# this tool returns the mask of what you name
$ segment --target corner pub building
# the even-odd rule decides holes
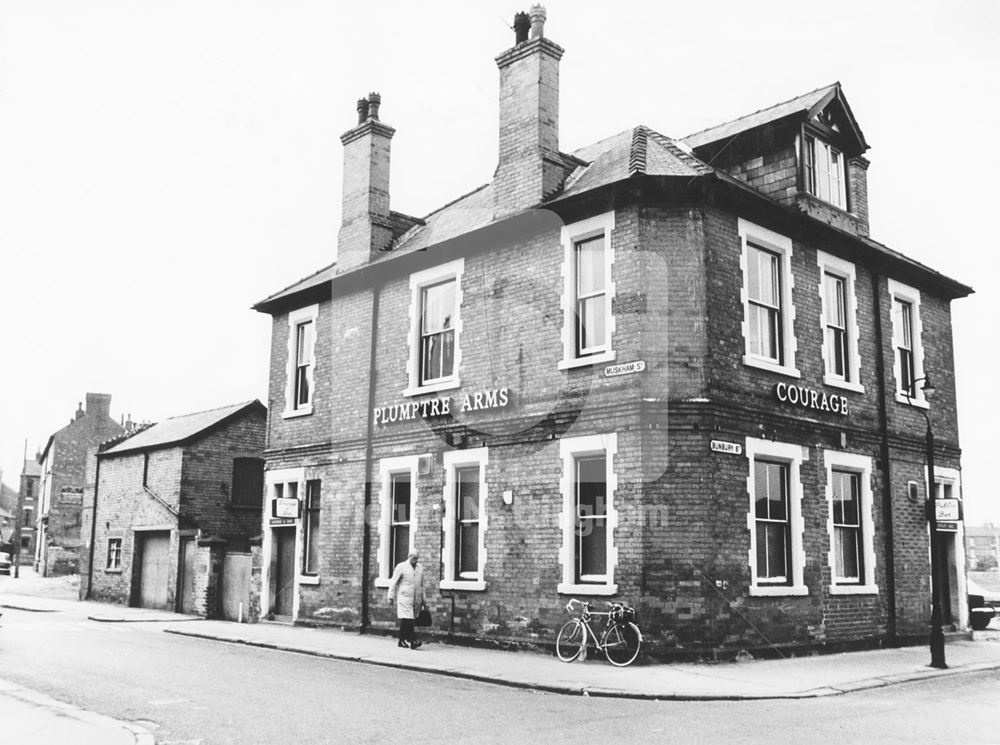
[[[838,83],[677,141],[640,125],[568,154],[560,150],[558,136],[559,64],[564,50],[544,35],[545,10],[516,16],[514,46],[499,55],[499,162],[491,181],[420,219],[389,209],[390,127],[381,119],[378,93],[358,101],[358,124],[344,134],[343,215],[336,262],[254,306],[273,317],[261,576],[262,614],[301,623],[369,630],[394,628],[395,613],[384,597],[393,568],[413,548],[421,554],[435,635],[543,644],[555,640],[569,598],[629,601],[638,611],[648,649],[661,655],[724,654],[738,650],[837,648],[925,640],[931,612],[924,413],[934,422],[937,493],[961,496],[950,304],[973,290],[869,238],[865,138]],[[966,619],[961,523],[940,524],[946,572],[945,622],[963,629]],[[935,397],[923,395],[924,377],[933,377]]]

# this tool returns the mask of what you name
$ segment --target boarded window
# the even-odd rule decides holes
[[[259,458],[235,458],[233,462],[232,495],[232,503],[235,505],[260,508],[263,502],[264,488],[263,474],[264,470],[264,460]]]

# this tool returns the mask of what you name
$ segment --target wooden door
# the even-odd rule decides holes
[[[272,545],[273,558],[272,562],[271,601],[270,613],[275,617],[291,619],[293,612],[293,602],[295,587],[295,530],[293,526],[288,528],[274,529]]]
[[[194,538],[186,538],[181,541],[181,575],[179,583],[180,592],[179,609],[180,613],[191,614],[195,613],[195,552],[196,544]]]
[[[168,587],[170,572],[170,558],[169,554],[170,536],[169,532],[137,533],[141,556],[139,584],[139,603],[140,607],[168,610]]]

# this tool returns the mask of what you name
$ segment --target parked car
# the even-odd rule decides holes
[[[0,552],[0,574],[10,575],[12,566],[11,555],[6,552]]]

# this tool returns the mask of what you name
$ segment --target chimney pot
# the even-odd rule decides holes
[[[524,12],[519,12],[515,14],[513,27],[515,32],[515,45],[519,44],[527,40],[530,27],[530,23],[528,14]]]
[[[84,416],[85,413],[83,409],[83,401],[78,402],[78,408],[75,414],[75,419],[78,419]]]
[[[379,120],[379,109],[381,101],[381,97],[379,93],[375,92],[370,92],[368,98],[368,102],[369,118],[375,120]]]
[[[530,12],[531,38],[542,38],[544,35],[544,25],[547,15],[544,6],[538,4],[531,6]]]
[[[358,125],[362,124],[368,119],[369,107],[368,100],[365,98],[360,98],[357,102],[358,121]]]

